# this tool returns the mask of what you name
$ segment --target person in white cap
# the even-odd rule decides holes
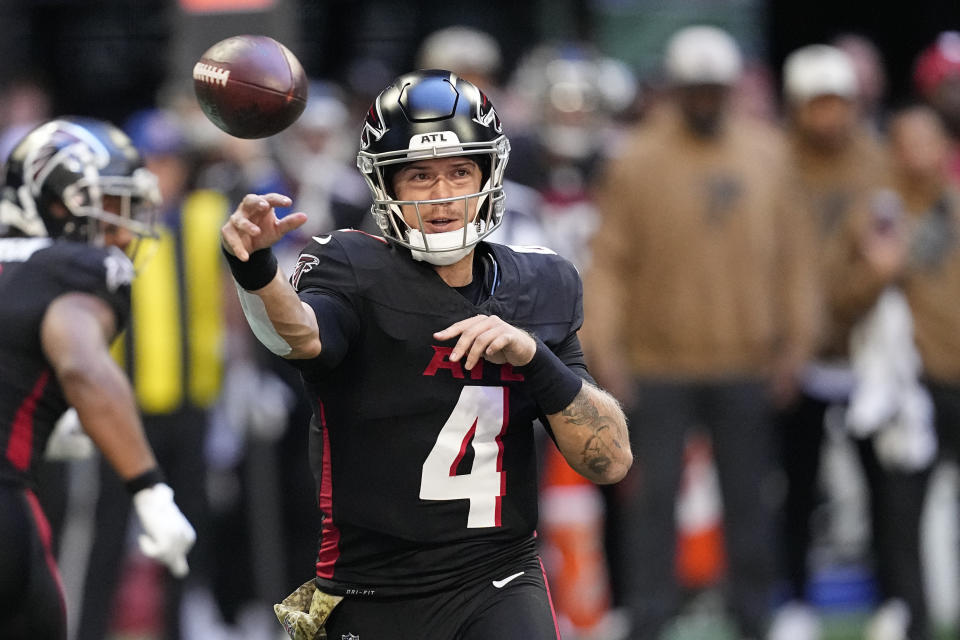
[[[735,115],[728,100],[743,68],[740,50],[730,34],[711,26],[693,26],[677,32],[666,45],[665,74],[670,84],[668,98],[654,109],[607,167],[598,197],[602,222],[592,245],[593,265],[586,277],[586,352],[599,381],[625,404],[632,426],[630,434],[637,464],[623,485],[622,526],[619,532],[625,565],[624,597],[632,618],[632,638],[655,638],[678,611],[680,596],[673,551],[676,545],[675,508],[683,477],[685,441],[693,428],[703,427],[710,435],[723,498],[730,606],[743,638],[765,637],[774,576],[772,504],[763,494],[772,477],[771,385],[785,395],[813,337],[815,280],[804,251],[804,218],[791,209],[792,198],[780,188],[786,175],[783,140],[771,126]]]
[[[782,455],[788,488],[784,507],[783,560],[789,600],[776,617],[771,640],[803,640],[820,636],[819,621],[804,597],[810,577],[811,517],[817,503],[821,457],[827,431],[825,421],[831,407],[846,407],[866,385],[854,336],[864,334],[861,326],[884,291],[899,275],[906,253],[906,237],[899,199],[884,189],[889,177],[887,158],[876,136],[859,115],[858,82],[852,58],[840,48],[814,43],[791,52],[783,64],[783,90],[787,109],[792,168],[798,192],[818,230],[816,258],[824,291],[822,337],[813,360],[804,372],[801,395],[781,413]],[[876,444],[880,431],[858,428],[851,412],[845,420],[864,469],[871,496],[874,553],[882,596],[901,598],[913,612],[908,638],[928,638],[922,577],[919,567],[919,524],[929,457],[914,465],[901,465],[878,456]]]
[[[696,26],[684,29],[675,34],[668,43],[664,63],[668,83],[673,87],[687,125],[696,133],[707,135],[714,133],[720,125],[725,111],[723,107],[731,89],[739,79],[743,69],[743,60],[738,46],[729,34],[717,28],[709,26]]]

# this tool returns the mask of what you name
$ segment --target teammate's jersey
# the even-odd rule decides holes
[[[47,238],[0,239],[0,481],[30,485],[54,424],[67,408],[61,388],[41,347],[40,330],[43,318],[51,302],[63,294],[74,292],[87,293],[103,298],[115,312],[118,327],[123,327],[129,312],[130,284],[133,274],[132,264],[120,250],[93,247],[85,244],[53,241]]]
[[[432,334],[476,314],[494,315],[539,337],[584,378],[590,381],[576,334],[582,322],[582,288],[574,266],[552,252],[481,243],[477,252],[488,252],[496,259],[495,290],[477,306],[443,281],[430,264],[414,261],[405,249],[361,232],[341,231],[314,240],[303,251],[291,279],[301,298],[316,310],[324,350],[315,360],[298,363],[315,412],[311,430],[311,463],[317,483],[322,526],[317,566],[318,583],[332,592],[371,596],[439,590],[465,577],[496,570],[532,553],[537,515],[537,474],[533,422],[541,413],[524,388],[523,376],[510,366],[483,361],[472,370],[448,359],[456,341],[439,342]]]

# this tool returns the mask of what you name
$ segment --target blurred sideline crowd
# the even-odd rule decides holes
[[[958,495],[942,496],[936,481],[956,462],[960,439],[960,32],[945,31],[914,61],[912,100],[888,105],[884,59],[869,39],[852,34],[792,51],[778,75],[761,60],[747,60],[728,32],[693,24],[670,37],[656,76],[638,79],[628,66],[580,42],[542,44],[529,51],[504,78],[505,61],[493,35],[466,27],[443,28],[421,43],[416,67],[452,69],[486,91],[506,124],[512,147],[505,186],[508,212],[493,242],[547,246],[574,262],[583,277],[586,321],[581,335],[592,374],[625,406],[636,464],[622,483],[598,488],[573,473],[544,438],[539,541],[564,637],[572,640],[677,637],[803,640],[829,637],[829,612],[853,608],[864,613],[860,637],[883,640],[959,637],[956,606],[937,612],[930,573],[945,574],[957,602]],[[312,81],[307,109],[290,129],[267,140],[240,140],[221,133],[202,115],[192,94],[170,90],[122,124],[161,182],[164,230],[134,284],[131,327],[114,348],[131,376],[151,443],[185,514],[198,530],[188,579],[178,580],[136,551],[135,531],[115,526],[131,517],[121,481],[96,457],[65,460],[49,466],[39,492],[53,524],[67,596],[71,638],[282,638],[269,606],[309,577],[319,529],[305,444],[309,414],[294,370],[267,353],[249,333],[219,249],[219,227],[245,193],[287,193],[310,220],[276,249],[287,274],[308,237],[348,226],[377,234],[365,183],[354,165],[361,115],[372,98],[319,77]],[[19,81],[0,92],[0,160],[27,130],[54,115],[42,87]],[[684,632],[679,621],[700,606],[719,611],[725,624]],[[929,516],[934,493],[947,518]],[[931,543],[951,551],[929,562]]]

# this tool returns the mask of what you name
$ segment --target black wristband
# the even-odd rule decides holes
[[[165,482],[165,478],[162,472],[158,467],[154,467],[128,480],[124,483],[127,490],[131,495],[136,493],[143,489],[151,487],[157,484]]]
[[[222,250],[226,258],[235,281],[245,290],[252,291],[262,288],[271,282],[276,274],[278,262],[270,247],[254,251],[249,255],[249,259],[245,262],[230,253],[221,245]]]
[[[535,338],[537,346],[533,359],[526,365],[515,369],[524,376],[527,389],[543,412],[547,415],[558,413],[568,407],[582,388],[583,379],[565,365],[539,338]]]

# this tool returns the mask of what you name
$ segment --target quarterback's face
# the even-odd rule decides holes
[[[405,165],[395,174],[392,185],[397,199],[405,201],[455,198],[477,193],[480,189],[482,176],[479,166],[472,160],[466,157],[448,157],[418,160]],[[465,218],[465,207],[467,214],[466,218],[472,221],[476,214],[478,198],[474,197],[440,203],[402,206],[404,220],[412,228],[427,233],[438,233],[463,229]]]

